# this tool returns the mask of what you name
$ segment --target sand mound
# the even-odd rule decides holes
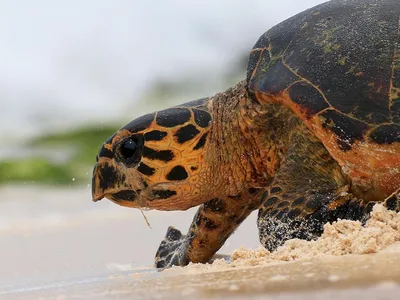
[[[194,264],[190,264],[188,268],[191,271],[215,271],[238,267],[246,267],[292,261],[299,259],[306,259],[329,255],[333,256],[346,255],[359,255],[376,253],[385,249],[400,252],[400,213],[389,211],[381,205],[375,205],[371,213],[371,217],[363,227],[359,221],[339,220],[331,224],[326,224],[324,228],[324,232],[320,238],[314,241],[307,241],[296,239],[290,240],[273,252],[270,252],[263,247],[253,250],[242,248],[236,249],[232,254],[230,263],[225,262],[223,259],[219,259],[208,265]]]

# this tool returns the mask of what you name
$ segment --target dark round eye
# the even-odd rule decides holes
[[[115,150],[117,159],[128,167],[132,167],[137,165],[140,161],[143,149],[143,137],[140,135],[134,135],[125,138],[115,145],[116,146]]]
[[[136,142],[132,139],[127,139],[127,140],[123,142],[120,146],[120,153],[122,157],[122,158],[127,160],[133,157],[137,148],[137,146]]]

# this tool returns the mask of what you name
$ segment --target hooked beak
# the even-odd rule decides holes
[[[119,173],[115,165],[111,163],[105,162],[102,163],[98,162],[95,166],[93,171],[92,182],[92,200],[96,202],[106,198],[120,205],[129,206],[134,206],[135,201],[137,200],[141,192],[140,188],[134,190],[126,184],[126,178],[124,174]]]
[[[104,191],[101,187],[100,183],[101,183],[101,169],[98,164],[96,164],[93,170],[92,183],[92,200],[95,202],[102,200],[105,196]]]

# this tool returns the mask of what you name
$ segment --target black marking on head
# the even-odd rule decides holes
[[[172,190],[153,190],[153,194],[155,199],[153,200],[162,199],[167,199],[177,194],[177,192]]]
[[[211,115],[207,112],[203,110],[193,109],[194,117],[194,119],[197,125],[203,128],[204,128],[208,127],[211,121]]]
[[[169,109],[163,110],[158,112],[156,117],[156,121],[158,125],[165,127],[174,127],[179,125],[183,125],[185,123],[190,120],[191,115],[189,110],[185,108],[171,108]]]
[[[146,141],[160,141],[167,136],[167,132],[156,130],[152,130],[154,131],[146,132],[144,135],[145,142]]]
[[[177,181],[184,180],[188,178],[188,174],[186,170],[183,166],[177,165],[179,166],[176,166],[167,174],[166,179],[172,181]]]
[[[327,110],[320,114],[325,119],[323,122],[323,127],[331,130],[337,137],[337,141],[339,146],[341,150],[346,151],[350,150],[353,143],[357,140],[361,141],[369,127],[368,125],[360,121],[346,116],[340,113],[335,110]]]
[[[198,150],[202,148],[203,146],[204,148],[205,142],[206,144],[208,132],[207,132],[203,134],[197,143],[194,147],[193,150]]]
[[[137,170],[144,175],[149,176],[150,176],[154,175],[155,171],[155,169],[142,162],[141,162],[138,167]]]
[[[278,193],[279,193],[283,190],[279,187],[275,186],[276,187],[272,187],[270,190],[271,194]]]
[[[195,107],[204,107],[208,99],[208,97],[204,97],[196,100],[185,103],[179,106],[181,106],[190,108]]]
[[[114,158],[114,153],[110,150],[105,147],[103,146],[105,145],[103,145],[99,152],[98,156],[99,158],[102,157],[110,158],[110,159]]]
[[[224,201],[220,199],[216,198],[204,203],[203,208],[205,212],[210,211],[218,213],[225,213],[226,211],[226,206]]]
[[[374,142],[378,144],[391,144],[396,142],[400,142],[400,125],[395,124],[392,124],[388,125],[382,125],[373,130],[370,134],[370,139]]]
[[[196,166],[192,166],[189,168],[193,171],[199,170],[198,169],[198,167]]]
[[[154,113],[148,114],[147,114],[140,117],[132,121],[120,129],[126,129],[130,131],[132,133],[134,133],[145,130],[147,128],[148,128],[154,119],[155,114]]]
[[[293,74],[281,61],[277,61],[270,64],[265,72],[261,70],[257,70],[257,72],[262,74],[259,80],[257,85],[256,90],[269,94],[275,94],[280,92],[285,89],[293,83],[298,80],[298,77]]]
[[[210,230],[214,230],[219,227],[214,221],[206,217],[201,218],[203,219],[203,224],[205,229]]]
[[[174,155],[172,151],[168,150],[156,150],[149,148],[145,146],[143,149],[143,157],[153,160],[158,160],[166,162],[171,161],[174,157]]]
[[[112,194],[113,200],[116,200],[135,201],[135,200],[137,197],[137,193],[140,192],[139,190],[135,192],[135,191],[128,190],[124,190],[116,193]]]
[[[395,194],[392,195],[388,198],[385,200],[385,204],[387,208],[387,209],[395,211],[398,209],[398,202],[397,198]]]
[[[325,101],[323,97],[319,91],[309,84],[305,82],[299,82],[292,85],[289,89],[289,95],[292,101],[299,104],[309,118],[321,111],[329,107],[329,106]]]
[[[115,186],[115,184],[121,181],[124,181],[124,175],[118,173],[114,166],[106,164],[101,168],[100,182],[100,186],[103,191],[105,191]],[[123,178],[120,177],[122,176]]]
[[[180,128],[174,135],[174,136],[179,144],[182,144],[186,142],[191,140],[201,132],[192,124],[189,124],[185,126]]]
[[[116,134],[117,133],[114,134],[108,138],[107,139],[104,143],[105,144],[112,144],[112,141]]]

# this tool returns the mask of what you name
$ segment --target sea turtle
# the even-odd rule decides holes
[[[93,174],[93,200],[97,201],[105,197],[122,206],[163,210],[183,210],[200,205],[187,234],[183,236],[178,229],[170,227],[156,254],[156,266],[186,265],[190,262],[207,262],[241,223],[253,210],[258,209],[258,229],[261,243],[271,251],[290,238],[315,239],[321,234],[324,224],[339,218],[365,220],[373,205],[379,201],[391,209],[399,211],[400,162],[400,0],[333,0],[302,12],[273,27],[261,36],[250,53],[246,79],[224,92],[140,117],[125,125],[105,142],[99,152]]]

